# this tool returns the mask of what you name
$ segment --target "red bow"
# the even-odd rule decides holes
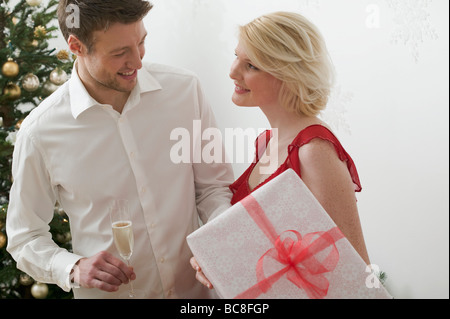
[[[339,253],[335,245],[336,241],[344,237],[341,231],[336,227],[326,232],[318,232],[307,234],[302,238],[301,234],[294,230],[289,230],[277,235],[276,231],[261,207],[251,194],[241,201],[241,203],[258,226],[271,241],[274,247],[269,249],[258,261],[256,266],[257,284],[235,297],[235,299],[255,299],[263,293],[267,293],[274,283],[275,283],[285,274],[289,280],[299,288],[304,290],[311,299],[320,299],[325,297],[328,292],[329,283],[327,278],[323,274],[334,270],[339,260]],[[265,276],[263,264],[266,257],[271,258],[286,266],[268,277]],[[323,260],[319,261],[316,257],[317,254],[331,245],[331,250]],[[289,233],[294,234],[294,239],[290,237],[282,239],[283,234]]]

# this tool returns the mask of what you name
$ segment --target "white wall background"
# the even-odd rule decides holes
[[[356,163],[363,186],[363,192],[357,195],[362,225],[371,261],[388,274],[387,287],[395,298],[449,298],[449,12],[449,0],[176,0],[153,0],[154,8],[145,20],[148,33],[146,61],[162,63],[188,68],[198,74],[216,115],[220,128],[252,128],[256,130],[269,127],[264,115],[256,108],[237,108],[230,100],[234,85],[227,75],[233,59],[238,25],[244,24],[265,13],[282,10],[296,11],[306,16],[320,28],[326,39],[338,72],[338,83],[328,110],[324,116]],[[248,164],[233,163],[236,178],[247,168]],[[54,43],[59,49],[66,48],[64,42],[59,39]]]
[[[234,85],[227,75],[234,56],[237,25],[246,23],[262,14],[274,11],[287,10],[299,12],[311,19],[323,31],[338,72],[338,84],[328,112],[324,116],[333,127],[344,146],[356,162],[364,190],[358,197],[361,220],[371,260],[388,274],[387,287],[396,298],[449,298],[449,46],[449,2],[445,0],[245,0],[152,0],[155,6],[145,21],[149,34],[145,60],[185,67],[198,74],[211,103],[221,129],[238,127],[259,129],[269,127],[265,118],[258,108],[245,109],[234,106],[230,99]],[[237,162],[234,166],[236,177],[248,166]]]

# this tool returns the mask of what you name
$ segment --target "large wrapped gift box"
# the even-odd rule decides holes
[[[359,298],[382,299],[391,297],[362,259],[299,177],[293,170],[288,170],[263,186],[216,218],[187,237],[188,243],[197,261],[205,274],[214,286],[219,296],[226,299],[252,299],[257,298],[280,299],[296,298],[333,299],[354,299]]]

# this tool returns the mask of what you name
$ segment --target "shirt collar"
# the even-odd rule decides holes
[[[102,105],[92,97],[90,95],[79,77],[77,69],[77,61],[75,61],[71,77],[69,81],[69,87],[71,111],[74,118],[77,119],[79,115],[85,111],[93,106]],[[138,76],[137,77],[138,81],[133,93],[137,90],[138,95],[145,93],[162,89],[160,84],[149,72],[144,65],[138,72]]]

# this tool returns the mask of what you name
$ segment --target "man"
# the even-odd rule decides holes
[[[58,14],[61,30],[71,50],[77,57],[71,79],[30,114],[22,124],[16,143],[13,164],[14,180],[7,217],[8,249],[17,262],[18,267],[39,281],[57,284],[67,292],[73,285],[75,298],[116,298],[128,289],[129,279],[133,280],[133,287],[144,291],[143,298],[209,298],[209,291],[197,282],[189,262],[191,254],[184,238],[199,227],[199,219],[206,222],[229,207],[231,195],[227,187],[234,180],[230,165],[213,163],[175,164],[170,158],[170,132],[176,128],[192,129],[194,120],[200,120],[203,128],[215,127],[215,121],[196,77],[186,71],[154,64],[142,64],[147,34],[142,20],[153,6],[146,1],[98,0],[83,1],[65,0],[59,3]],[[120,258],[114,246],[108,208],[114,199],[128,199],[135,239],[130,268]],[[73,253],[61,249],[52,241],[48,225],[53,216],[53,208],[56,200],[62,205],[70,219]],[[69,10],[74,4],[79,8],[80,25],[69,28],[66,22],[74,10]]]

